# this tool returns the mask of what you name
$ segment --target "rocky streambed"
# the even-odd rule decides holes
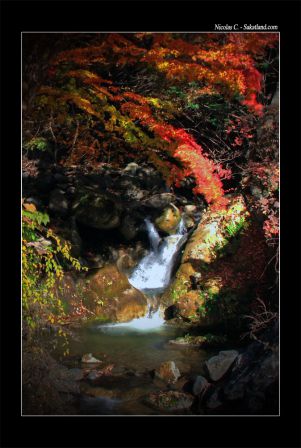
[[[87,269],[87,273],[78,274],[68,273],[55,285],[53,292],[62,299],[66,313],[64,324],[68,341],[69,356],[63,356],[66,340],[50,335],[44,337],[47,350],[40,348],[23,350],[24,414],[140,415],[246,413],[277,413],[275,398],[278,378],[277,325],[249,345],[240,339],[242,318],[253,298],[252,294],[266,263],[264,240],[257,223],[250,218],[242,195],[228,195],[228,207],[222,213],[206,208],[201,200],[193,201],[185,191],[172,192],[168,190],[159,173],[151,167],[130,163],[124,170],[102,169],[97,173],[77,172],[78,168],[66,170],[56,167],[42,176],[38,174],[26,177],[24,183],[26,201],[48,211],[58,233],[71,242],[73,253]],[[255,265],[250,254],[257,257]]]

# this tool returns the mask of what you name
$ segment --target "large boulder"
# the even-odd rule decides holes
[[[95,315],[110,321],[124,322],[144,316],[147,311],[147,298],[138,290],[130,285],[126,275],[118,270],[115,265],[108,265],[91,274],[84,283],[82,294],[84,296],[87,307],[95,313]]]
[[[224,313],[212,305],[219,303],[217,299],[221,292],[225,293],[224,275],[222,269],[218,268],[217,263],[228,251],[230,255],[230,247],[234,254],[231,265],[227,266],[228,271],[231,271],[231,277],[237,277],[235,270],[237,266],[235,255],[239,232],[247,225],[248,212],[242,196],[230,196],[228,205],[222,210],[216,211],[209,207],[203,215],[196,229],[190,237],[185,247],[180,266],[173,281],[161,298],[166,305],[175,305],[175,314],[184,319],[195,320],[205,327],[212,326],[220,323]],[[190,214],[195,211],[193,207],[189,206],[187,210]]]
[[[72,322],[82,318],[89,319],[98,319],[105,322],[124,322],[144,316],[147,311],[147,299],[140,291],[131,286],[125,274],[119,271],[116,265],[112,264],[99,269],[92,270],[92,274],[85,278],[76,279],[67,273],[62,280],[58,280],[54,288],[54,293],[61,298],[66,308],[68,315]]]
[[[238,352],[235,350],[228,350],[224,351],[220,351],[218,355],[214,356],[204,363],[208,371],[209,376],[212,381],[217,381],[223,377],[227,372],[238,356]]]
[[[162,193],[160,194],[156,194],[142,201],[142,205],[146,207],[157,209],[162,209],[162,210],[171,203],[175,201],[176,197],[171,193]]]
[[[265,332],[259,335],[259,339],[249,344],[236,358],[230,372],[219,385],[217,383],[213,396],[206,403],[207,409],[214,409],[220,406],[224,409],[231,410],[237,413],[238,409],[246,413],[277,415],[279,411],[279,330],[278,321],[276,320]]]
[[[200,222],[197,228],[192,235],[186,246],[182,260],[183,263],[188,262],[197,267],[203,264],[211,264],[217,257],[217,250],[227,244],[227,238],[232,235],[228,234],[233,231],[233,235],[238,232],[249,214],[246,209],[246,205],[242,196],[238,195],[231,198],[226,209],[214,213],[210,208],[204,213]]]

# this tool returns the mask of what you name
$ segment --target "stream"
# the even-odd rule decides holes
[[[160,306],[160,295],[168,286],[171,280],[176,262],[187,239],[187,233],[182,220],[174,234],[161,238],[151,222],[147,219],[145,223],[150,243],[150,251],[140,262],[129,277],[129,282],[136,288],[142,291],[148,299],[148,309],[145,316],[128,322],[107,324],[91,323],[84,325],[76,331],[76,336],[70,343],[70,356],[75,358],[80,359],[84,353],[91,353],[105,365],[113,366],[113,375],[103,377],[95,384],[87,382],[83,387],[84,395],[81,401],[80,414],[114,414],[118,415],[127,414],[141,415],[158,413],[143,404],[144,395],[151,392],[162,390],[162,384],[155,382],[152,373],[164,362],[173,360],[183,376],[189,376],[202,373],[202,361],[208,358],[208,352],[190,347],[172,345],[169,341],[185,334],[185,329],[169,324],[164,319],[164,310]],[[82,367],[79,363],[72,367]]]

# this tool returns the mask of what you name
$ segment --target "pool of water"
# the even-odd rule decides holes
[[[148,328],[142,318],[128,324],[107,325],[91,324],[82,327],[77,331],[76,338],[70,342],[70,355],[80,357],[85,353],[90,353],[102,360],[104,359],[109,362],[115,365],[138,371],[152,370],[158,368],[161,363],[167,361],[174,361],[182,373],[199,373],[202,368],[203,361],[208,358],[208,351],[200,350],[193,348],[176,346],[168,343],[170,340],[183,335],[186,331],[163,322],[159,327],[151,327],[155,319],[150,319]],[[141,328],[139,325],[139,320],[141,320]]]
[[[95,369],[112,366],[114,370],[108,375],[103,377],[95,383],[85,380],[81,381],[81,390],[79,414],[85,415],[161,415],[166,413],[149,407],[145,402],[145,397],[150,393],[166,389],[167,385],[159,381],[153,375],[154,371],[165,361],[174,361],[180,371],[182,384],[176,389],[181,391],[182,385],[195,375],[204,374],[203,363],[210,355],[209,351],[169,344],[170,340],[182,335],[187,331],[182,328],[176,327],[158,319],[153,315],[152,324],[157,321],[157,326],[151,327],[150,321],[145,327],[147,317],[141,319],[141,324],[138,323],[138,319],[124,324],[101,324],[96,323],[85,325],[77,330],[75,336],[70,342],[70,359],[69,367],[77,367]],[[83,365],[80,361],[84,353],[90,353],[103,362],[99,365]]]

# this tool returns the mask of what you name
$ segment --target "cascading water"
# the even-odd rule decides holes
[[[162,293],[169,284],[172,272],[177,255],[187,239],[186,229],[183,220],[181,219],[175,234],[161,239],[153,223],[147,218],[145,222],[151,247],[150,252],[142,259],[129,278],[131,285],[145,293],[148,299],[148,310],[145,316],[134,319],[129,322],[113,324],[105,324],[98,327],[104,332],[109,329],[118,332],[122,331],[122,329],[140,330],[152,330],[160,328],[165,321],[157,302],[156,295]]]
[[[185,226],[183,220],[181,220],[175,234],[161,239],[153,224],[148,220],[146,220],[146,225],[152,249],[140,262],[129,278],[129,282],[136,288],[144,292],[161,292],[168,286],[176,257],[179,251],[185,242],[187,238]]]

